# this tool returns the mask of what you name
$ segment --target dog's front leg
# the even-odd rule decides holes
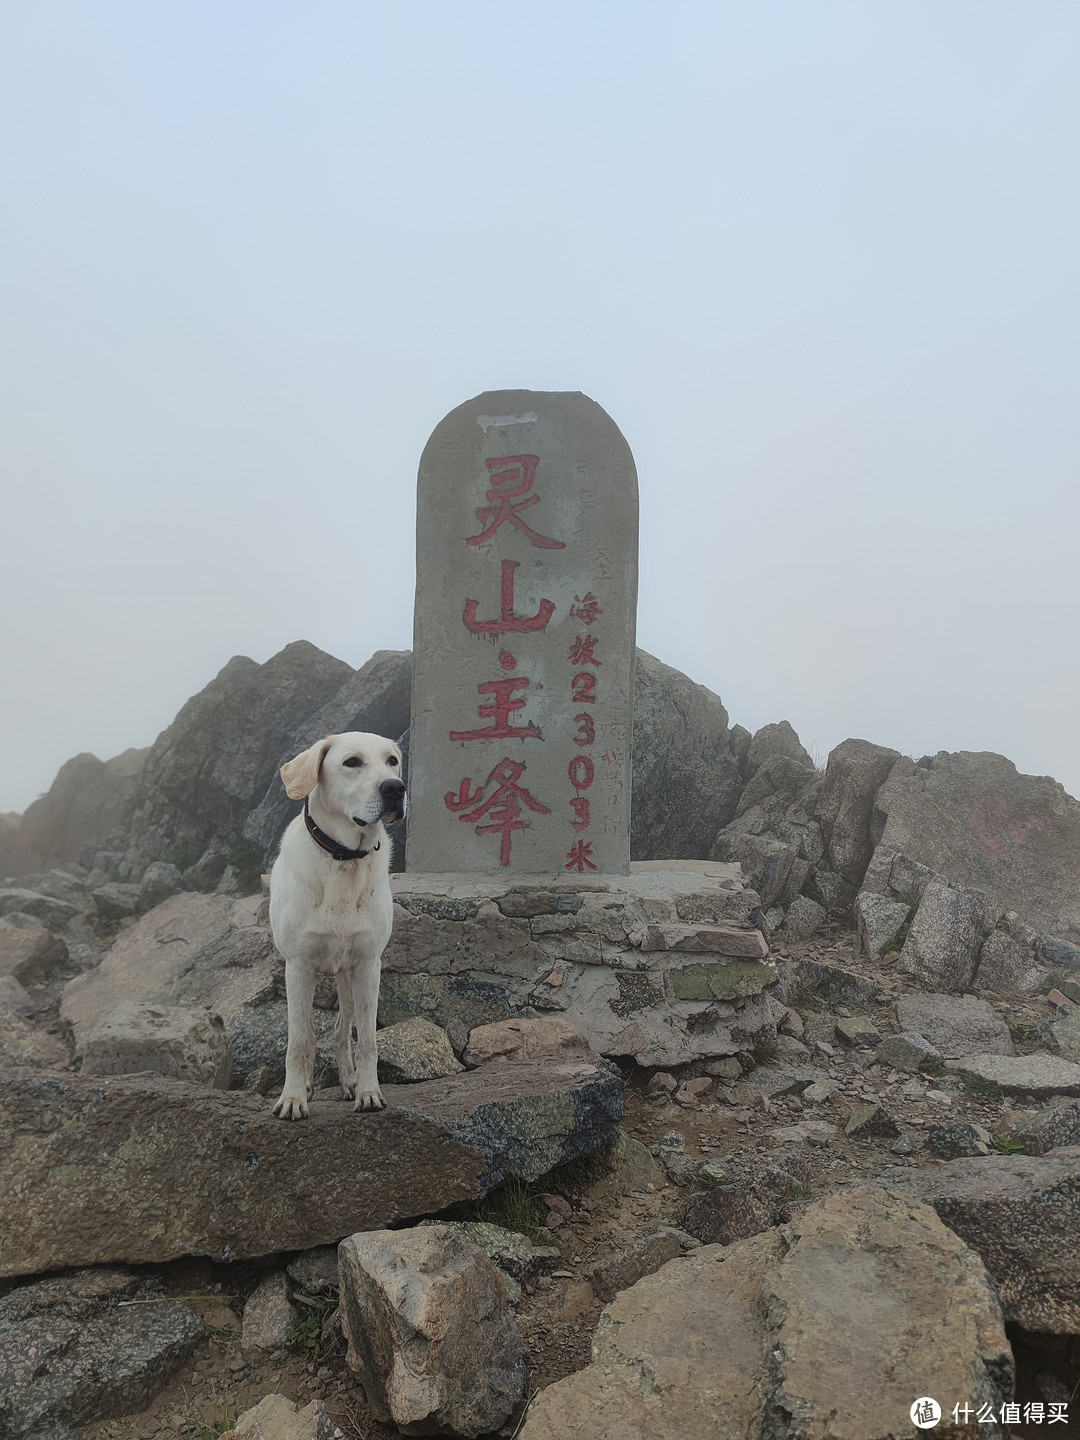
[[[285,1081],[281,1096],[273,1108],[274,1114],[286,1119],[299,1119],[308,1117],[309,1082],[313,1074],[316,1044],[316,1037],[312,1014],[316,975],[310,965],[286,959],[285,972],[288,1018],[288,1036]]]
[[[335,1027],[335,1047],[342,1098],[349,1100],[355,1098],[356,1080],[352,1050],[352,1035],[354,1012],[353,974],[349,968],[340,968],[335,975],[338,997],[338,1015]]]
[[[377,1070],[376,1024],[380,974],[380,958],[360,959],[353,973],[354,1018],[357,1035],[355,1066],[355,1110],[374,1110],[384,1108],[386,1103],[379,1088]]]

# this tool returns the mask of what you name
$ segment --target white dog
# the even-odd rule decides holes
[[[328,736],[283,766],[280,772],[289,798],[305,800],[304,810],[286,829],[270,880],[270,921],[275,943],[285,962],[288,1035],[284,1089],[273,1108],[276,1115],[293,1120],[307,1117],[313,1087],[316,1040],[312,1011],[317,972],[334,974],[339,1001],[335,1046],[343,1098],[355,1100],[355,1110],[380,1109],[385,1105],[377,1079],[376,1023],[381,956],[392,931],[392,899],[389,881],[390,841],[383,824],[405,816],[407,790],[401,778],[401,752],[395,743],[370,733],[351,732]],[[354,1066],[352,1029],[358,1032]]]

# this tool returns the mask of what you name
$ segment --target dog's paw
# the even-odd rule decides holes
[[[306,1098],[296,1095],[290,1095],[283,1093],[272,1109],[274,1115],[287,1120],[298,1120],[310,1116]]]
[[[341,1098],[344,1100],[351,1100],[355,1098],[356,1088],[356,1082],[354,1077],[352,1080],[341,1079]]]
[[[378,1110],[386,1107],[386,1103],[379,1089],[364,1091],[357,1091],[354,1109],[357,1111]]]

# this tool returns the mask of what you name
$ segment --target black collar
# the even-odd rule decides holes
[[[351,849],[340,844],[319,828],[310,815],[307,799],[305,797],[303,814],[307,829],[315,843],[340,863],[366,857],[370,852],[364,849]],[[373,849],[379,849],[377,842]]]

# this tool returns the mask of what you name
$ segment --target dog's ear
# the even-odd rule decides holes
[[[332,741],[336,737],[332,736],[319,741],[281,767],[280,774],[289,799],[299,799],[307,797],[314,789],[318,782],[323,761]]]

